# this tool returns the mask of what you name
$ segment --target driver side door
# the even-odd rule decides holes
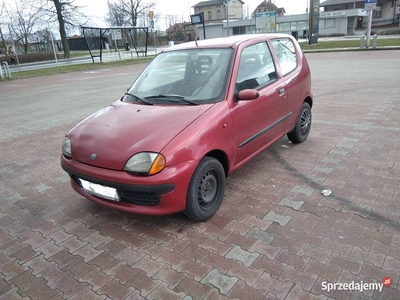
[[[240,60],[237,74],[236,75],[236,93],[244,89],[256,89],[259,93],[259,98],[247,101],[238,101],[231,111],[234,128],[234,136],[236,151],[235,165],[241,164],[254,155],[267,145],[272,144],[276,139],[280,137],[283,131],[286,117],[287,106],[285,94],[285,85],[282,79],[278,75],[273,57],[267,43],[263,42],[245,47],[240,55]]]

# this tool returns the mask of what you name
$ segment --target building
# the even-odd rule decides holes
[[[166,28],[166,32],[170,40],[179,41],[193,41],[195,38],[195,29],[194,31],[195,26],[192,24],[188,22],[185,22],[181,23],[177,23],[173,25],[171,25],[167,30]]]
[[[205,23],[214,22],[221,22],[227,19],[227,7],[229,14],[229,19],[232,20],[239,19],[243,19],[243,6],[244,2],[240,0],[213,0],[209,1],[204,1],[200,2],[193,6],[194,10],[194,14],[199,14],[204,13],[204,19]]]
[[[373,10],[372,26],[377,26],[390,25],[398,22],[400,14],[400,1],[392,0],[378,0],[377,3],[376,9]],[[324,12],[341,11],[345,11],[359,9],[364,9],[365,1],[349,0],[326,0],[319,5],[324,8]],[[348,19],[349,23],[355,22],[355,28],[360,29],[366,26],[368,21],[366,16],[359,16],[355,19]]]
[[[285,12],[285,10],[282,6],[282,8],[278,8],[272,1],[273,0],[265,0],[259,4],[253,13],[253,15],[260,12],[271,12],[275,11],[277,16],[284,16]]]
[[[209,22],[206,26],[206,37],[211,38],[239,34],[246,34],[266,32],[274,32],[287,33],[299,37],[303,37],[307,35],[309,24],[309,14],[289,15],[280,15],[276,14],[275,22],[271,22],[276,26],[268,31],[264,31],[256,27],[256,15],[260,14],[259,9],[263,12],[264,8],[263,4],[267,4],[265,7],[266,10],[272,7],[273,3],[268,0],[267,2],[263,1],[253,13],[252,18],[245,20],[229,20],[229,24],[225,19],[220,22]],[[366,30],[368,17],[368,12],[365,8],[365,0],[360,1],[354,0],[326,0],[320,4],[321,11],[319,18],[319,36],[347,35],[351,35],[360,30]],[[400,1],[390,0],[378,0],[377,7],[373,12],[373,17],[372,26],[376,28],[393,24],[398,24],[400,15]],[[197,25],[197,34],[202,39],[202,29]]]

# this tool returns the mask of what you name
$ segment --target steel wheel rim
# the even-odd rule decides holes
[[[206,209],[210,208],[213,204],[215,199],[217,198],[218,192],[219,181],[220,181],[217,174],[213,171],[207,171],[202,177],[199,183],[198,192],[198,198],[199,206],[203,209],[207,210]]]
[[[309,109],[304,109],[301,115],[300,122],[300,132],[302,136],[306,136],[309,132],[311,123],[311,114]]]

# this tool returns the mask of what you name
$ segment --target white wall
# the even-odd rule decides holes
[[[346,17],[341,17],[339,18],[335,18],[335,26],[331,28],[320,28],[319,31],[319,35],[325,35],[342,34],[346,35],[348,31],[348,18]]]

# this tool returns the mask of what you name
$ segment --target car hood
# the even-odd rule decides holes
[[[213,104],[208,104],[195,106],[181,105],[155,105],[153,106],[117,101],[98,111],[80,123],[67,134],[71,141],[72,158],[83,163],[108,169],[121,170],[128,159],[136,153],[144,151],[159,152],[178,134],[197,118],[213,106]]]

